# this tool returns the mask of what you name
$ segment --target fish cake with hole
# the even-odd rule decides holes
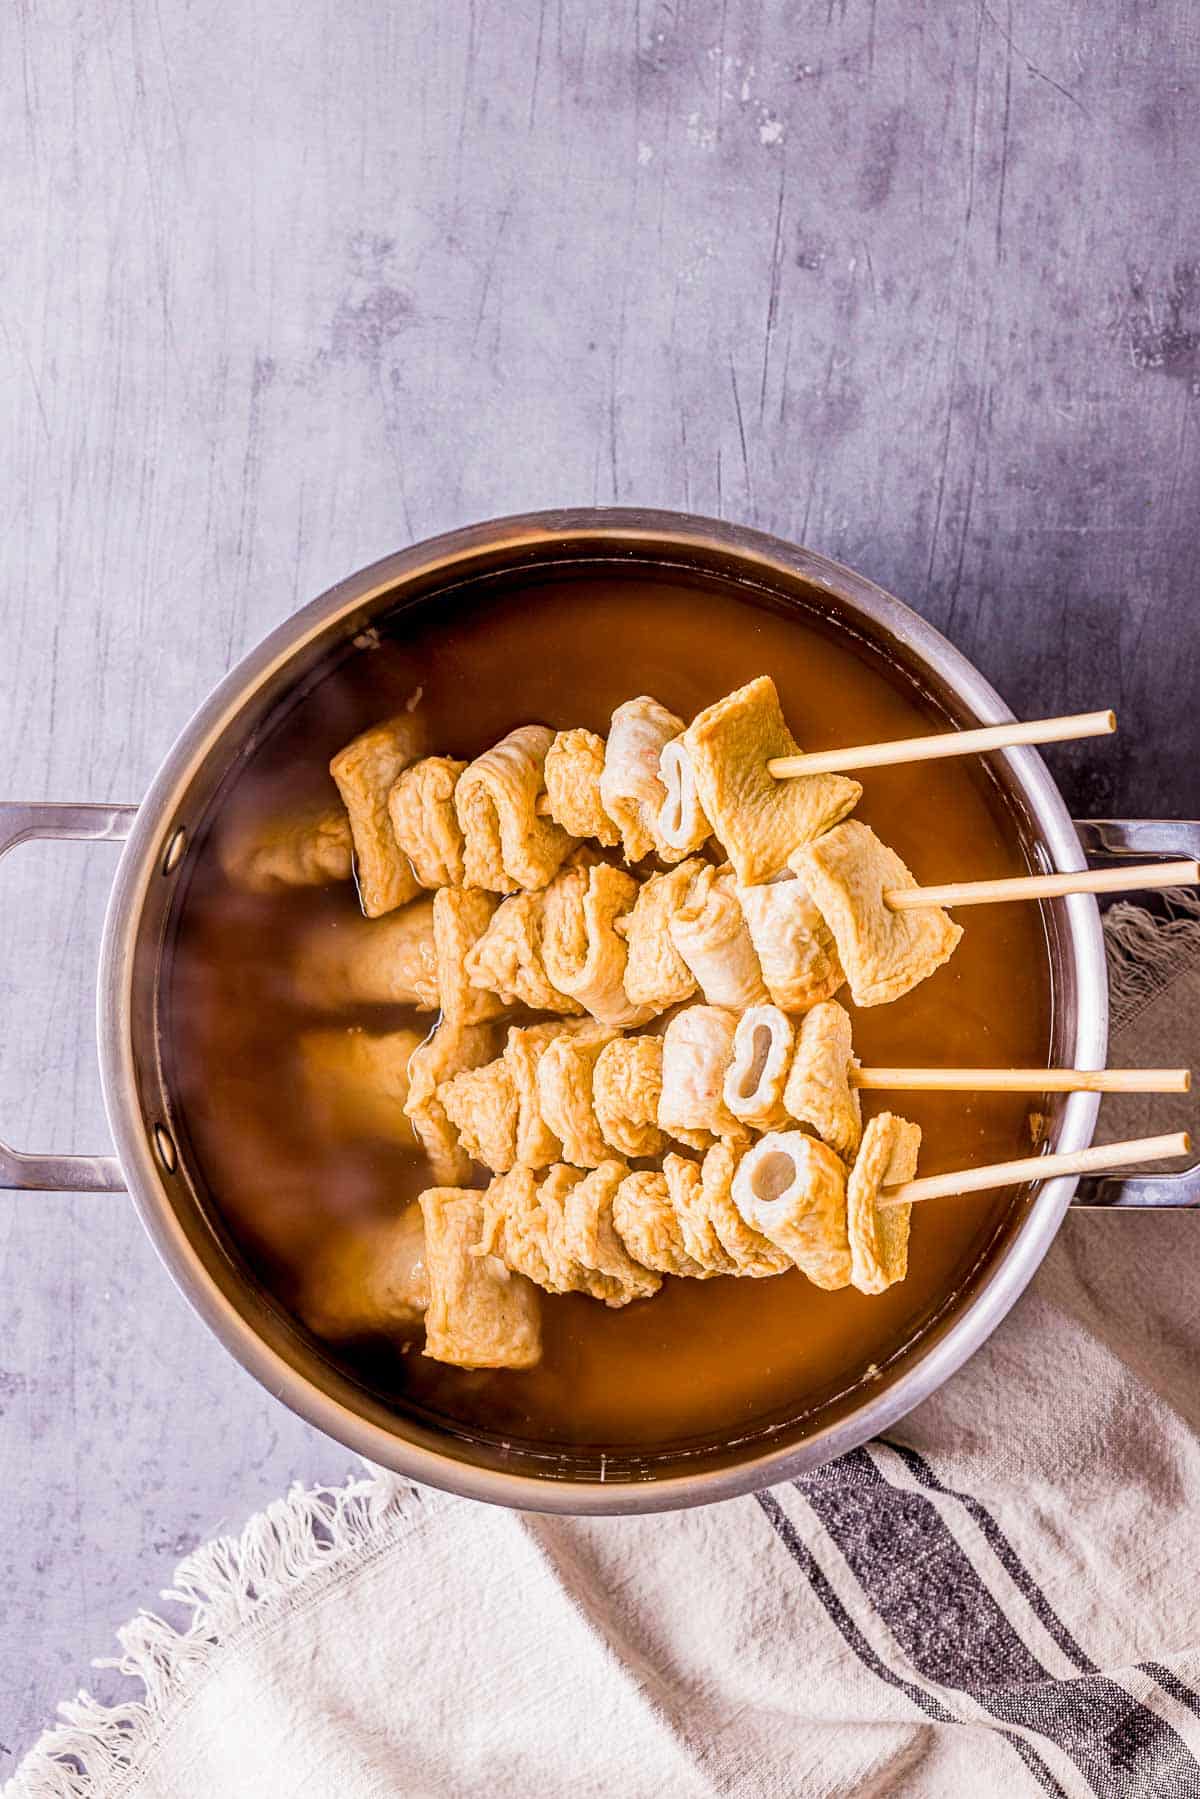
[[[730,1191],[743,1221],[781,1249],[814,1284],[825,1290],[838,1290],[850,1284],[851,1258],[847,1227],[846,1167],[829,1147],[816,1138],[797,1130],[766,1134],[741,1158]]]

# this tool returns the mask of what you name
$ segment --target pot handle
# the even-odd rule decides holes
[[[1112,863],[1163,855],[1200,859],[1200,820],[1120,819],[1075,820],[1081,846],[1091,862]],[[1086,1208],[1133,1208],[1182,1209],[1200,1205],[1200,1164],[1181,1172],[1136,1174],[1125,1178],[1113,1175],[1082,1178],[1073,1204]]]
[[[72,839],[84,841],[122,841],[128,836],[138,810],[137,806],[40,802],[0,802],[0,858],[23,841],[38,839]],[[125,1180],[117,1158],[106,1155],[31,1154],[13,1149],[0,1139],[0,1189],[81,1192],[119,1192],[125,1190]]]

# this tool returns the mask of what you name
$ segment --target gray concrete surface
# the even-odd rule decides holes
[[[874,575],[948,631],[1026,715],[1116,704],[1124,734],[1055,758],[1080,811],[1196,812],[1200,229],[1195,184],[1200,17],[1187,0],[904,4],[662,0],[338,0],[19,0],[0,9],[0,785],[8,796],[136,800],[179,725],[229,665],[283,614],[348,571],[409,540],[471,518],[543,504],[638,502],[722,514],[807,542]],[[180,1552],[281,1492],[293,1478],[341,1478],[349,1456],[296,1421],[234,1366],[176,1296],[122,1199],[0,1195],[0,1776],[139,1602],[152,1602]],[[0,1132],[26,1147],[100,1147],[105,1140],[90,1036],[93,962],[112,850],[24,849],[0,867]]]

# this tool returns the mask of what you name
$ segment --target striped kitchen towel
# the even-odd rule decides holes
[[[251,1522],[241,1537],[205,1545],[178,1570],[175,1621],[142,1615],[121,1633],[131,1697],[108,1707],[80,1697],[5,1789],[12,1799],[382,1799],[386,1796],[622,1795],[905,1796],[954,1799],[1031,1794],[1200,1799],[1200,1214],[1073,1214],[1027,1295],[967,1367],[888,1437],[790,1485],[689,1513],[621,1520],[557,1519],[490,1510],[373,1474],[336,1491],[296,1492]],[[1191,914],[1164,926],[1124,904],[1108,914],[1118,1061],[1189,1062],[1200,998],[1200,920]],[[1108,1135],[1186,1124],[1191,1102],[1156,1102],[1154,1116],[1110,1115]]]

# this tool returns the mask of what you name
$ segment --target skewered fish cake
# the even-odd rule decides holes
[[[662,1087],[662,1038],[649,1036],[617,1037],[601,1049],[593,1070],[591,1099],[596,1122],[604,1140],[621,1154],[633,1159],[660,1156],[670,1141],[657,1123]]]
[[[782,1099],[789,1117],[811,1128],[846,1164],[854,1160],[862,1135],[861,1107],[858,1090],[850,1086],[849,1072],[857,1063],[852,1051],[852,1029],[849,1014],[835,1000],[820,1003],[801,1020],[795,1038],[795,1048]]]
[[[557,1283],[553,1290],[583,1293],[618,1308],[628,1302],[625,1278],[608,1276],[579,1261],[570,1251],[568,1239],[567,1208],[576,1189],[585,1183],[588,1176],[575,1167],[559,1163],[550,1168],[538,1185],[538,1200],[545,1214],[552,1257],[550,1269],[551,1279]]]
[[[524,1027],[513,1027],[508,1031],[504,1055],[510,1069],[517,1109],[516,1130],[516,1161],[532,1167],[545,1167],[564,1157],[564,1148],[557,1131],[557,1113],[543,1104],[542,1066],[554,1050],[566,1056],[578,1046],[597,1040],[597,1048],[612,1035],[589,1018],[548,1022]],[[585,1086],[590,1097],[590,1063]],[[568,1162],[577,1159],[566,1155]]]
[[[663,1172],[671,1205],[674,1209],[685,1254],[707,1274],[713,1276],[735,1273],[736,1263],[723,1247],[708,1213],[700,1166],[693,1160],[671,1153],[663,1159]]]
[[[468,765],[464,761],[446,756],[427,756],[402,771],[388,796],[388,812],[394,837],[401,851],[409,858],[421,886],[430,889],[446,886],[461,886],[465,880],[464,841],[454,805],[455,784]]]
[[[606,847],[615,847],[621,840],[619,831],[605,810],[601,795],[600,783],[605,764],[605,742],[598,734],[585,729],[573,729],[556,733],[546,757],[544,777],[550,816],[573,836],[582,839],[594,839]]]
[[[773,679],[763,675],[702,711],[684,734],[699,800],[742,884],[765,883],[786,867],[794,851],[834,825],[855,807],[862,790],[858,782],[834,774],[778,781],[766,767],[772,758],[797,754],[798,747],[786,725]]]
[[[613,1220],[618,1233],[632,1257],[644,1267],[661,1273],[696,1278],[708,1278],[709,1272],[691,1259],[684,1249],[681,1228],[669,1194],[666,1176],[659,1172],[631,1172],[619,1185],[613,1200]]]
[[[633,1006],[623,986],[628,954],[626,944],[615,928],[617,921],[630,911],[639,890],[635,877],[604,862],[568,870],[546,893],[542,927],[542,955],[546,975],[553,986],[579,1003],[598,1020],[611,1026],[630,1027],[646,1022],[652,1014],[650,1008]]]
[[[748,1008],[738,1020],[723,1083],[723,1097],[726,1107],[743,1125],[765,1130],[786,1128],[790,1118],[783,1097],[794,1048],[794,1029],[791,1021],[778,1006],[761,1005]]]
[[[234,828],[219,845],[222,870],[233,883],[249,893],[264,894],[293,888],[333,884],[350,880],[353,870],[353,842],[349,817],[343,805],[301,807],[272,819],[265,828],[261,826]]]
[[[486,1064],[459,1072],[438,1087],[436,1096],[458,1136],[462,1149],[474,1160],[500,1175],[512,1169],[517,1159],[518,1100],[511,1066],[502,1055]]]
[[[420,755],[424,745],[424,725],[414,712],[403,712],[364,731],[335,755],[329,766],[349,816],[353,838],[359,894],[367,918],[378,917],[408,903],[420,889],[420,883],[408,859],[396,841],[388,809],[389,795],[401,772]]]
[[[449,1117],[437,1089],[464,1071],[479,1068],[493,1059],[499,1048],[500,1027],[493,1023],[464,1025],[443,1020],[430,1037],[413,1053],[409,1066],[410,1085],[405,1107],[431,1167],[435,1180],[441,1185],[460,1185],[471,1177],[472,1160],[461,1144],[458,1131]]]
[[[608,1303],[613,1306],[653,1296],[661,1286],[661,1275],[643,1266],[630,1255],[615,1226],[613,1210],[616,1191],[630,1172],[624,1162],[609,1158],[571,1188],[564,1205],[564,1247],[578,1264],[617,1285],[617,1291]]]
[[[745,1222],[733,1201],[731,1184],[739,1162],[739,1153],[732,1144],[722,1141],[707,1152],[701,1166],[702,1199],[704,1210],[722,1247],[733,1264],[736,1275],[751,1278],[765,1278],[784,1272],[792,1266],[791,1257]]]
[[[765,1134],[743,1157],[732,1180],[732,1198],[744,1221],[784,1251],[814,1284],[826,1290],[837,1290],[850,1282],[851,1259],[847,1230],[846,1170],[836,1154],[817,1139],[797,1130]]]
[[[676,947],[671,932],[671,919],[684,904],[693,880],[707,864],[695,857],[664,873],[654,875],[641,885],[631,911],[617,922],[616,928],[625,938],[628,953],[624,979],[625,991],[631,1003],[660,1011],[688,999],[696,992],[697,981]]]
[[[542,932],[546,891],[522,892],[504,899],[484,932],[466,956],[464,965],[468,980],[474,986],[496,995],[507,1004],[520,1004],[539,1011],[553,1011],[562,1015],[583,1013],[585,1007],[555,988],[546,975],[542,951]],[[560,882],[569,871],[564,871],[554,878]]]
[[[626,859],[636,863],[655,850],[664,860],[675,861],[688,852],[675,850],[658,835],[658,817],[667,795],[658,771],[663,747],[684,730],[683,721],[654,699],[644,695],[618,706],[612,717],[600,782],[600,797],[604,810],[619,829]]]
[[[604,1275],[578,1261],[569,1250],[566,1207],[574,1187],[585,1179],[583,1171],[560,1163],[550,1168],[539,1181],[531,1169],[520,1166],[491,1182],[483,1197],[481,1232],[474,1254],[498,1256],[506,1266],[551,1293],[580,1292],[614,1305],[625,1304],[625,1279]]]
[[[537,1097],[546,1137],[557,1145],[556,1154],[543,1159],[552,1162],[558,1154],[568,1163],[589,1169],[611,1159],[611,1147],[601,1132],[593,1102],[593,1080],[596,1063],[603,1049],[618,1038],[617,1030],[588,1021],[584,1027],[573,1032],[561,1025],[550,1027],[556,1035],[537,1065]]]
[[[864,1007],[888,1003],[905,994],[949,959],[963,933],[942,908],[934,906],[892,911],[883,898],[888,890],[911,888],[917,884],[900,857],[859,821],[850,820],[794,852],[790,863],[803,880],[833,934],[855,1004]]]
[[[696,1149],[707,1149],[716,1138],[744,1139],[749,1134],[726,1106],[722,1096],[725,1070],[728,1064],[738,1017],[732,1011],[696,1004],[682,1010],[672,1020],[662,1038],[662,1089],[659,1104],[658,1123],[670,1135]]]
[[[394,1219],[374,1222],[352,1233],[338,1232],[330,1248],[315,1260],[296,1304],[304,1323],[319,1336],[337,1340],[372,1334],[396,1335],[420,1326],[429,1302],[429,1283],[425,1255],[425,1228],[420,1204],[412,1202]]]
[[[754,947],[738,900],[736,884],[731,870],[720,870],[703,863],[670,920],[672,942],[710,1005],[738,1008],[765,1003],[769,997]]]
[[[536,803],[543,784],[544,764],[554,733],[544,726],[530,725],[518,727],[471,763],[457,781],[453,801],[463,836],[466,884],[500,894],[541,889],[551,880],[575,844],[575,839],[553,820],[537,815]]]
[[[885,1111],[870,1120],[848,1182],[847,1204],[852,1284],[864,1293],[876,1294],[906,1277],[911,1205],[877,1207],[877,1196],[882,1185],[898,1185],[915,1177],[922,1132],[918,1125]]]
[[[410,1061],[422,1043],[422,1034],[409,1029],[375,1035],[355,1027],[302,1032],[298,1044],[309,1112],[325,1135],[346,1139],[375,1138],[405,1147],[416,1147],[417,1136],[405,1106],[410,1093]]]
[[[324,1011],[342,1011],[355,1005],[414,1005],[420,1010],[434,1011],[438,1006],[438,987],[433,924],[434,900],[427,895],[380,919],[352,918],[336,921],[323,920],[310,927],[298,941],[293,968],[295,990],[302,1003]]]
[[[468,976],[469,956],[489,927],[499,903],[495,896],[474,887],[441,887],[433,898],[433,929],[439,1001],[444,1017],[460,1024],[479,1023],[500,1016],[506,1008],[503,998],[472,983]]]
[[[680,736],[667,742],[661,751],[659,771],[660,780],[665,790],[665,797],[657,819],[655,837],[675,855],[688,855],[702,848],[711,834],[712,827],[701,805],[689,753],[684,738]]]
[[[799,878],[789,874],[763,884],[738,886],[737,895],[770,998],[782,1011],[796,1015],[833,996],[845,979],[833,935]]]
[[[481,1236],[483,1220],[482,1196],[473,1190],[437,1186],[422,1193],[419,1204],[424,1221],[429,1291],[424,1354],[433,1359],[468,1368],[529,1368],[541,1358],[540,1320],[536,1290],[494,1256],[472,1253]]]

